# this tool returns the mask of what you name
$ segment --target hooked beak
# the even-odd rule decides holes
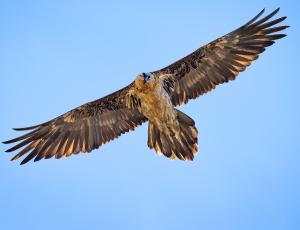
[[[147,74],[143,73],[143,75],[144,85],[150,78],[151,77]]]

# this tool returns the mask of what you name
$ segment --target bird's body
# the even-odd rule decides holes
[[[144,84],[141,75],[138,75],[135,81],[134,88],[133,86],[132,93],[134,94],[140,99],[141,105],[141,111],[149,121],[153,123],[159,130],[163,132],[167,135],[175,135],[179,130],[179,126],[177,118],[177,112],[173,105],[171,101],[170,96],[163,87],[163,83],[162,78],[154,77],[156,76],[151,76],[151,80],[149,80],[147,84]]]
[[[259,19],[264,10],[244,25],[222,37],[201,47],[194,52],[178,61],[162,69],[149,73],[139,74],[133,82],[122,89],[102,98],[85,104],[49,121],[42,124],[30,127],[14,129],[18,131],[30,130],[28,133],[3,143],[7,144],[19,142],[14,146],[6,151],[10,152],[25,147],[11,159],[15,160],[27,154],[21,165],[33,159],[37,161],[43,159],[48,159],[54,156],[58,159],[65,156],[91,151],[148,121],[148,147],[165,156],[172,159],[193,160],[198,150],[198,132],[192,118],[175,108],[212,90],[221,84],[234,79],[265,51],[265,48],[273,44],[275,40],[283,38],[286,34],[275,34],[289,26],[273,26],[283,21],[287,17],[283,17],[270,21],[270,19],[280,10],[278,9],[265,17]]]

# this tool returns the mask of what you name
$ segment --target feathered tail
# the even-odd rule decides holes
[[[169,158],[173,159],[177,158],[181,160],[193,160],[195,155],[198,150],[198,133],[194,120],[187,115],[177,109],[177,117],[180,127],[180,131],[178,135],[171,136],[165,134],[155,127],[154,124],[149,121],[148,130],[148,145],[150,149],[155,149],[158,154],[162,154]]]

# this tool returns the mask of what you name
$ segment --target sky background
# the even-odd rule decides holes
[[[0,144],[0,229],[158,229],[300,229],[300,147],[299,68],[300,7],[297,1],[241,1],[150,1],[146,3],[131,1],[122,2],[106,1],[8,1],[0,0],[0,97],[1,103],[0,140],[4,141],[20,134],[11,130],[12,127],[20,127],[37,124],[46,121],[86,102],[99,98],[124,86],[132,81],[138,73],[156,70],[171,63],[210,41],[242,25],[266,6],[268,12],[282,6],[278,16],[290,16],[285,22],[292,27],[285,32],[289,35],[271,47],[248,69],[236,81],[220,86],[214,91],[180,108],[195,119],[199,134],[199,153],[193,162],[171,161],[158,155],[147,147],[147,124],[91,153],[60,160],[51,159],[19,166],[19,162],[9,162],[13,155],[4,152],[8,146]]]

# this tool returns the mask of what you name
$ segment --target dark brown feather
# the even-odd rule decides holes
[[[43,159],[48,159],[54,156],[58,159],[64,156],[68,156],[82,152],[89,152],[131,130],[140,125],[147,120],[138,110],[139,102],[135,102],[134,107],[128,108],[127,105],[129,104],[126,100],[128,91],[133,85],[133,83],[128,86],[112,94],[92,102],[85,104],[50,121],[40,125],[15,129],[19,131],[35,129],[34,130],[21,136],[5,142],[7,144],[22,141],[6,151],[11,152],[23,147],[25,148],[12,158],[13,161],[30,152],[20,164],[24,164],[33,159],[36,161]]]
[[[278,13],[279,8],[265,17],[258,19],[265,11],[263,10],[251,20],[242,26],[228,34],[198,49],[193,53],[174,63],[158,71],[152,73],[160,77],[169,76],[174,82],[174,90],[171,94],[172,101],[174,105],[179,105],[183,103],[187,103],[189,99],[193,99],[212,90],[218,85],[235,79],[238,74],[246,69],[250,65],[252,61],[256,60],[261,53],[265,51],[265,48],[273,44],[275,40],[283,38],[286,34],[271,34],[288,28],[288,26],[282,26],[272,27],[286,19],[286,17],[281,17],[275,20],[269,21],[272,17]]]

